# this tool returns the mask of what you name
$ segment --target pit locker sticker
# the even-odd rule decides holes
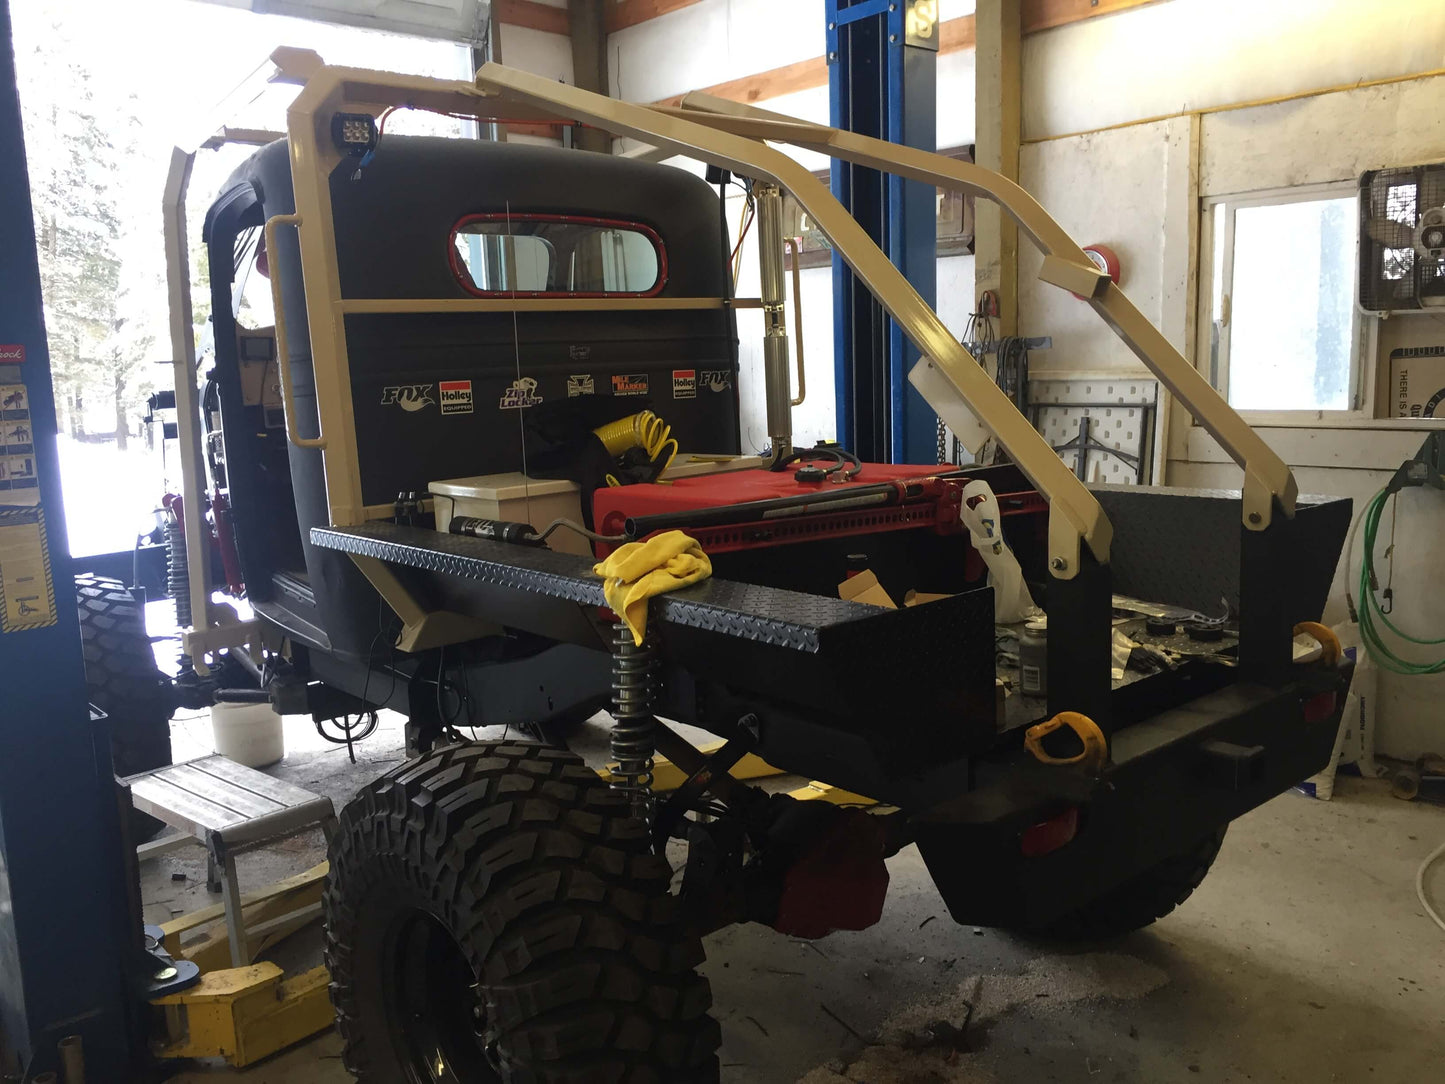
[[[589,374],[568,375],[566,391],[568,398],[572,398],[595,394],[595,384],[594,377]]]
[[[0,365],[18,365],[24,363],[26,354],[24,344],[0,344]]]
[[[644,396],[648,394],[649,388],[648,374],[615,374],[611,378],[613,396]]]
[[[473,414],[473,398],[472,383],[469,379],[459,381],[441,381],[438,385],[440,404],[440,413],[444,415],[455,414]]]
[[[697,398],[697,372],[693,368],[684,370],[673,370],[671,374],[673,399],[676,400]]]
[[[39,483],[36,465],[33,430],[27,390],[24,385],[0,385],[0,506],[34,506],[39,504]]]
[[[499,409],[505,410],[512,409],[521,409],[538,405],[543,402],[543,397],[536,392],[538,381],[534,378],[525,377],[514,380],[511,386],[504,391],[499,403]]]
[[[9,634],[54,625],[58,619],[49,553],[42,509],[0,511],[0,631]]]
[[[701,383],[708,391],[716,393],[726,391],[732,387],[732,373],[728,370],[704,370],[701,374]]]

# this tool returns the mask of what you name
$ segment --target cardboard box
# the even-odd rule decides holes
[[[1392,416],[1399,418],[1424,418],[1445,417],[1445,345],[1394,349],[1390,355],[1390,409]]]
[[[883,607],[887,609],[897,609],[896,605],[871,570],[866,570],[839,583],[839,597],[847,601],[854,601]]]

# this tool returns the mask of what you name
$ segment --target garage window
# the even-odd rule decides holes
[[[466,216],[453,229],[451,253],[453,269],[458,281],[471,293],[484,296],[648,296],[658,293],[665,283],[667,265],[662,240],[654,230],[642,224],[576,216],[502,213]]]
[[[1360,407],[1360,324],[1355,307],[1357,197],[1352,186],[1320,186],[1205,200],[1206,262],[1201,298],[1206,299],[1201,348],[1211,381],[1237,410],[1276,412],[1351,412]]]

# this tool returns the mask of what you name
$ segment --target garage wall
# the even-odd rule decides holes
[[[1445,158],[1445,78],[1437,74],[1445,65],[1445,7],[1435,1],[1393,0],[1388,6],[1321,1],[1303,18],[1298,7],[1219,0],[1173,0],[1025,38],[1023,71],[1025,146],[1021,155],[1021,180],[1081,243],[1106,242],[1118,249],[1125,269],[1121,285],[1187,356],[1193,359],[1198,267],[1197,208],[1205,197],[1356,178],[1363,169]],[[1301,492],[1352,497],[1358,509],[1421,444],[1431,424],[1370,421],[1338,426],[1315,424],[1261,428],[1262,435],[1294,468]],[[1414,493],[1400,499],[1396,543],[1396,622],[1420,635],[1445,633],[1445,552],[1436,541],[1445,530],[1445,495]],[[1076,370],[1130,368],[1136,363],[1068,295],[1036,282],[1038,259],[1021,253],[1019,291],[1023,333],[1054,335],[1055,346],[1044,365]],[[1445,678],[1402,678],[1383,676],[1379,740],[1382,753],[1406,757],[1445,747],[1445,725],[1436,706],[1445,692]],[[1166,479],[1172,485],[1239,487],[1242,475],[1209,435],[1176,411],[1168,426]],[[1378,345],[1367,366],[1398,344],[1445,344],[1445,318],[1398,317],[1380,324]],[[1345,570],[1339,569],[1326,616],[1332,622],[1345,619]],[[1228,107],[1271,95],[1290,99],[1241,109]],[[1161,48],[1160,42],[1190,42],[1189,49]]]
[[[1445,68],[1445,7],[1436,0],[1312,0],[1308,3],[1250,0],[1169,0],[1107,17],[1087,20],[1025,38],[1023,46],[1023,138],[1034,139],[1198,110]]]
[[[824,47],[823,3],[777,3],[772,0],[706,0],[610,35],[610,71],[614,95],[627,100],[649,102],[820,57]],[[804,355],[809,395],[793,414],[795,442],[802,445],[836,437],[831,269],[822,267],[802,269]],[[974,142],[974,52],[962,49],[937,58],[937,145],[946,149]],[[762,320],[757,311],[739,313],[743,448],[760,451],[767,442],[761,351]],[[973,256],[941,258],[938,269],[938,311],[951,331],[961,336],[973,304]],[[828,88],[824,85],[751,103],[773,111],[819,123],[829,120]],[[745,242],[738,294],[757,296],[757,250],[751,237]],[[812,171],[828,168],[829,159],[818,153],[780,147]],[[939,16],[946,21],[973,12],[970,0],[943,0]],[[729,228],[735,232],[740,210],[737,199],[729,200]],[[672,163],[701,173],[701,167],[680,158]],[[790,329],[794,321],[790,296],[787,317]]]

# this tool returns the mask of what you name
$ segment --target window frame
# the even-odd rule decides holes
[[[1215,208],[1224,206],[1221,257],[1221,295],[1232,299],[1235,217],[1239,208],[1275,206],[1344,198],[1359,199],[1358,184],[1354,179],[1203,197],[1200,204],[1196,337],[1196,368],[1228,400],[1232,313],[1221,329],[1218,372],[1211,371],[1211,340],[1215,283]],[[1239,415],[1252,425],[1298,426],[1349,425],[1375,419],[1374,403],[1376,386],[1378,319],[1359,308],[1357,280],[1351,290],[1349,406],[1344,409],[1324,410],[1309,408],[1274,410],[1240,409]],[[1356,229],[1356,252],[1351,262],[1358,277],[1358,233]]]
[[[473,296],[487,298],[642,298],[658,296],[668,284],[669,268],[666,247],[660,234],[649,225],[637,221],[602,217],[540,212],[478,212],[462,216],[452,227],[448,241],[448,259],[454,278],[460,286]],[[657,258],[657,277],[652,287],[643,291],[604,290],[600,291],[539,291],[483,289],[475,284],[470,271],[461,261],[457,240],[464,227],[475,222],[500,222],[510,225],[518,223],[563,223],[632,232],[645,237],[652,245]],[[500,236],[518,236],[509,232]]]

